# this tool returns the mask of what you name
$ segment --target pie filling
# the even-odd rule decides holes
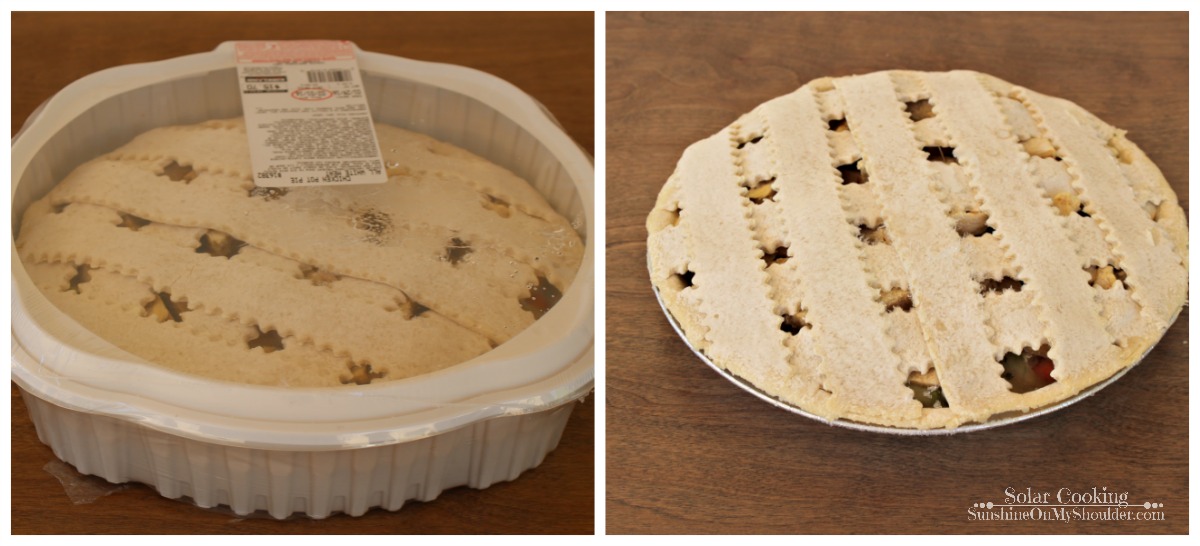
[[[950,406],[946,400],[935,370],[931,369],[924,373],[914,372],[910,374],[906,386],[912,390],[914,399],[922,403],[923,407],[928,408],[945,408]]]
[[[1001,362],[1004,369],[1001,377],[1010,383],[1010,391],[1022,394],[1036,390],[1056,382],[1051,373],[1054,369],[1054,365],[1051,359],[1046,356],[1049,350],[1048,346],[1044,345],[1035,351],[1029,348],[1024,348],[1020,354],[1006,353]]]

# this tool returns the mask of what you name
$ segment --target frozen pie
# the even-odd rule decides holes
[[[1160,170],[1124,134],[1075,105],[975,72],[926,73],[894,71],[818,80],[759,106],[716,134],[687,148],[647,220],[651,281],[689,343],[714,363],[780,400],[823,418],[899,428],[948,428],[1039,408],[1064,400],[1132,365],[1160,338],[1181,310],[1187,295],[1187,229],[1183,212]]]
[[[116,151],[79,166],[47,195],[24,211],[16,249],[33,280],[54,304],[96,334],[128,352],[162,366],[210,378],[255,384],[300,387],[358,385],[417,376],[461,363],[504,343],[546,313],[571,283],[582,257],[582,243],[574,228],[525,180],[468,152],[426,136],[382,124],[375,126],[390,177],[381,185],[262,188],[253,185],[244,126],[240,118],[149,130]]]

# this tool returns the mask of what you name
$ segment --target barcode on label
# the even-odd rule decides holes
[[[308,83],[343,82],[353,81],[352,70],[311,70],[306,73],[308,78]]]

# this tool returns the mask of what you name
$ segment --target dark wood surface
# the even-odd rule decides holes
[[[921,70],[972,69],[1075,102],[1128,133],[1162,169],[1186,208],[1188,192],[1187,14],[717,14],[608,14],[606,21],[607,151],[607,437],[607,532],[614,533],[1182,533],[1188,531],[1188,314],[1186,310],[1144,362],[1102,392],[1054,414],[995,430],[945,437],[907,438],[833,428],[773,407],[744,392],[702,364],[672,330],[654,298],[646,271],[645,218],[685,147],[716,132],[757,105],[817,78],[900,68]],[[1003,503],[1005,487],[1055,492],[1059,489],[1128,491],[1130,501],[1163,503],[1164,521],[968,521],[968,509],[978,502]]]
[[[14,134],[38,105],[72,81],[98,70],[129,63],[159,60],[214,49],[221,41],[272,39],[350,39],[365,50],[423,60],[464,65],[505,78],[546,105],[576,141],[591,153],[594,140],[594,18],[592,13],[556,14],[522,13],[494,14],[367,14],[73,13],[17,13],[12,15],[12,73],[22,81],[13,92],[12,129]],[[593,398],[577,407],[557,448],[542,465],[515,480],[480,491],[460,488],[445,492],[434,502],[409,504],[396,513],[375,510],[358,519],[340,515],[319,521],[307,519],[281,521],[245,518],[160,497],[153,489],[140,485],[121,489],[90,504],[73,505],[58,480],[42,468],[55,459],[49,448],[40,443],[14,385],[12,401],[12,533],[214,533],[592,533],[594,525],[594,451]]]

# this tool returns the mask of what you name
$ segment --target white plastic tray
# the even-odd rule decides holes
[[[288,389],[228,384],[184,375],[149,364],[95,336],[59,311],[33,286],[13,247],[12,378],[21,387],[41,439],[80,470],[115,482],[138,481],[153,485],[166,497],[188,496],[201,506],[229,505],[239,514],[262,509],[279,518],[296,511],[318,518],[340,511],[357,515],[374,506],[396,509],[408,498],[432,499],[445,488],[462,485],[482,488],[536,466],[557,443],[573,404],[592,389],[594,232],[593,173],[589,159],[536,101],[505,81],[472,69],[359,51],[359,60],[374,120],[418,131],[465,148],[525,177],[580,231],[587,244],[577,278],[549,314],[498,348],[464,364],[412,379],[332,389]],[[212,52],[105,70],[70,84],[33,114],[12,144],[12,211],[14,234],[22,212],[79,164],[113,149],[151,128],[241,115],[231,42]]]

